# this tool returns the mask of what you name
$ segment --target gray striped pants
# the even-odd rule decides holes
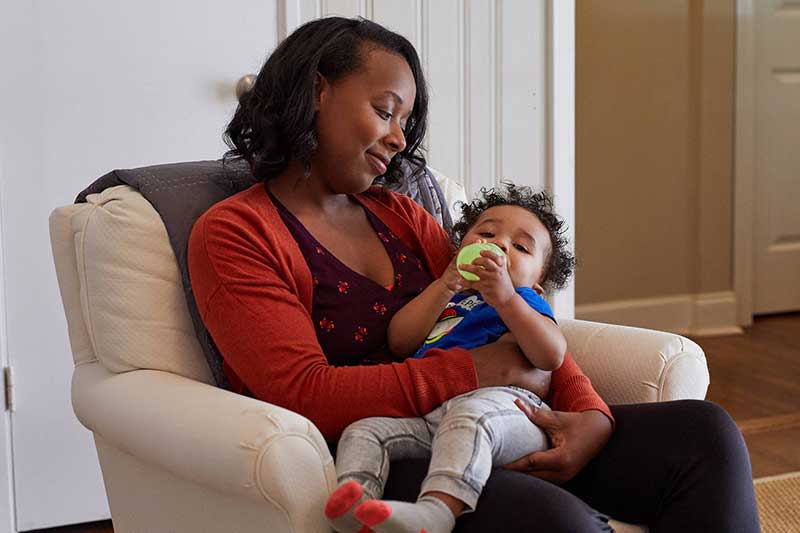
[[[481,492],[494,466],[502,466],[531,453],[546,449],[549,443],[544,432],[532,423],[514,403],[515,399],[544,408],[548,408],[536,394],[520,388],[507,386],[481,388],[452,398],[424,417],[406,418],[373,417],[357,421],[346,428],[337,446],[336,466],[339,483],[354,480],[360,482],[370,498],[381,498],[388,476],[390,462],[403,459],[430,457],[431,461],[420,494],[436,491],[446,493],[466,503],[470,512],[474,510]]]

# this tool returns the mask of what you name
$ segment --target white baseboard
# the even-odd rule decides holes
[[[716,336],[738,334],[743,332],[737,323],[737,309],[735,296],[732,291],[693,294],[656,298],[627,300],[577,305],[575,309],[576,318],[580,319],[605,323],[618,324],[672,332],[683,335],[700,336]]]

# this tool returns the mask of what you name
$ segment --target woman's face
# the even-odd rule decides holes
[[[331,83],[320,75],[318,79],[317,120],[318,149],[311,159],[311,169],[335,194],[364,192],[375,178],[385,173],[389,161],[406,146],[403,130],[414,105],[416,86],[410,67],[402,56],[377,48],[367,52],[363,68]]]

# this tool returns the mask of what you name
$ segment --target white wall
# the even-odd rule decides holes
[[[0,77],[0,228],[4,268],[2,302],[4,312],[3,355],[15,369],[17,407],[11,419],[17,528],[23,530],[106,517],[108,513],[90,434],[75,420],[70,401],[71,356],[49,245],[48,215],[54,207],[71,203],[78,191],[111,169],[185,160],[218,158],[225,149],[220,136],[235,106],[233,87],[240,76],[259,67],[276,43],[276,0],[239,0],[221,3],[187,0],[119,2],[84,0],[62,1],[0,2]],[[0,479],[0,513],[9,503],[7,477]],[[8,418],[3,419],[0,453],[7,453]],[[0,454],[0,473],[7,465]],[[51,453],[56,444],[61,453]]]
[[[7,219],[7,210],[3,208],[9,201],[7,183],[24,165],[24,161],[31,160],[36,148],[27,141],[33,137],[38,121],[29,115],[29,111],[23,103],[29,90],[36,84],[34,66],[38,52],[33,45],[33,8],[28,2],[0,2],[0,93],[0,366],[7,366],[8,360],[6,286],[10,281],[6,276],[6,264],[15,259],[4,254],[9,228],[13,227],[12,222]],[[11,428],[9,412],[4,410],[0,416],[0,531],[13,531],[15,516],[12,496],[13,471],[10,467],[12,450],[11,443]]]

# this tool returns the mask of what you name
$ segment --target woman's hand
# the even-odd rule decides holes
[[[473,261],[471,265],[458,265],[459,269],[472,273],[481,279],[474,281],[464,281],[465,288],[477,290],[481,295],[486,303],[496,308],[501,307],[517,294],[507,268],[507,257],[498,255],[488,250],[481,250],[481,256]]]
[[[577,475],[606,444],[612,433],[611,421],[602,412],[595,410],[580,412],[564,412],[539,409],[516,400],[516,404],[528,417],[531,421],[547,433],[553,447],[545,451],[536,452],[508,464],[504,468],[523,472],[559,484],[565,483]]]

